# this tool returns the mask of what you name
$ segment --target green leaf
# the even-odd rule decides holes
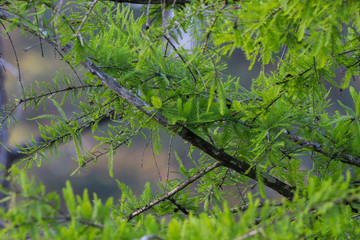
[[[87,189],[85,189],[83,193],[83,197],[82,201],[80,205],[81,209],[81,213],[82,217],[86,220],[91,220],[92,212],[92,206],[90,202]]]
[[[162,101],[159,97],[155,96],[151,96],[151,102],[153,106],[157,109],[160,109],[162,106]]]
[[[227,110],[226,101],[226,96],[224,86],[220,79],[218,79],[217,84],[218,88],[218,92],[220,107],[219,111],[221,116],[224,116]]]
[[[63,121],[65,120],[61,117],[55,115],[43,114],[45,115],[41,115],[33,118],[29,118],[28,120],[32,120],[43,119],[53,119],[61,121]]]
[[[242,110],[241,105],[239,101],[233,101],[232,105],[235,111],[240,112]]]
[[[55,99],[51,99],[53,103],[61,115],[64,120],[66,121],[68,120],[65,113],[60,105]]]
[[[109,150],[108,157],[109,155],[108,164],[109,173],[110,177],[113,177],[113,164],[115,153],[115,152],[112,146],[111,145]]]
[[[75,198],[71,185],[69,181],[66,181],[66,188],[63,189],[63,194],[64,198],[67,208],[70,213],[70,214],[75,215],[76,211],[76,205]]]

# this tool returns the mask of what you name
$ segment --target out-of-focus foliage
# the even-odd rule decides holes
[[[0,15],[7,23],[7,32],[18,27],[51,44],[74,71],[83,65],[83,78],[73,78],[62,73],[54,74],[53,82],[41,82],[27,89],[23,88],[20,96],[8,106],[8,114],[3,116],[2,127],[11,119],[14,110],[21,105],[25,108],[45,107],[48,99],[57,110],[57,115],[44,114],[29,120],[50,119],[51,125],[38,124],[42,139],[41,145],[35,142],[20,148],[28,156],[21,161],[26,163],[26,169],[12,168],[12,175],[19,185],[19,191],[3,190],[8,193],[9,210],[1,212],[4,227],[1,232],[4,238],[17,239],[33,238],[108,239],[134,239],[153,234],[165,239],[243,239],[247,238],[284,239],[312,238],[316,239],[345,238],[358,239],[358,209],[359,191],[355,184],[359,176],[360,156],[360,94],[357,93],[360,57],[360,2],[337,0],[321,1],[313,0],[213,1],[169,2],[165,4],[145,5],[141,16],[135,19],[130,5],[122,5],[109,1],[40,1],[1,1]],[[53,193],[45,196],[43,187],[27,180],[24,171],[35,163],[40,166],[43,159],[49,161],[48,150],[57,157],[57,145],[74,141],[78,166],[74,173],[104,155],[108,156],[109,175],[113,175],[114,157],[118,148],[123,145],[131,146],[131,138],[139,133],[148,139],[147,130],[151,131],[150,140],[156,154],[161,150],[160,130],[185,138],[192,146],[189,151],[190,158],[196,148],[201,151],[200,160],[193,160],[193,168],[186,169],[177,154],[179,177],[158,183],[162,193],[153,193],[148,183],[141,196],[134,196],[130,188],[119,182],[122,197],[114,204],[111,199],[103,204],[95,195],[92,203],[86,191],[82,197],[74,195],[69,183],[62,193],[66,206],[60,209],[60,196]],[[263,67],[257,79],[241,79],[252,82],[251,88],[245,89],[238,77],[227,74],[224,58],[231,57],[235,49],[241,49],[252,64],[259,61]],[[352,97],[354,106],[341,104],[344,114],[339,111],[332,115],[327,112],[333,102],[329,95],[331,88],[337,88]],[[81,135],[88,127],[99,144],[93,149],[83,149]],[[286,197],[279,202],[268,200],[267,187]],[[79,109],[76,113],[65,112],[62,107],[67,98]],[[107,130],[100,132],[97,126],[103,118],[111,119]],[[314,163],[310,170],[304,169],[300,165],[306,157]],[[191,39],[193,47],[182,45],[182,37]],[[265,68],[270,63],[277,65],[274,71],[266,73]],[[340,81],[334,79],[339,71],[342,75]],[[212,164],[217,161],[221,162],[221,166]],[[196,180],[198,185],[189,188]],[[169,222],[162,216],[169,216]]]
[[[8,212],[0,211],[0,215],[6,227],[0,233],[3,238],[16,239],[25,239],[30,236],[35,239],[137,239],[146,236],[150,239],[192,239],[243,239],[247,238],[258,239],[268,238],[273,239],[305,239],[317,237],[323,239],[335,238],[340,239],[357,239],[360,235],[357,226],[359,222],[358,215],[354,215],[345,202],[358,199],[359,189],[349,188],[349,181],[340,178],[334,182],[330,179],[321,180],[317,177],[310,177],[306,191],[302,193],[297,192],[292,201],[283,201],[279,203],[268,200],[262,203],[249,194],[247,206],[230,209],[227,204],[217,206],[212,211],[199,213],[195,211],[185,218],[174,213],[169,222],[164,218],[159,219],[155,214],[140,215],[133,223],[123,217],[139,204],[144,204],[152,198],[151,190],[147,187],[141,197],[136,198],[126,186],[121,186],[123,193],[121,205],[114,204],[112,197],[103,203],[94,195],[94,200],[90,203],[88,194],[85,190],[82,196],[75,196],[69,182],[62,192],[66,207],[60,207],[60,197],[57,193],[44,194],[44,188],[41,184],[37,185],[26,177],[25,173],[16,169],[16,183],[20,185],[16,192],[8,192],[11,206]],[[158,213],[168,208],[165,202],[158,206]],[[124,206],[123,200],[128,200]]]

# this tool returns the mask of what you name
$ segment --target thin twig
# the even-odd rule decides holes
[[[35,153],[46,147],[51,147],[55,142],[70,136],[70,134],[64,134],[54,139],[47,141],[42,137],[38,137],[30,143],[26,143],[18,145],[19,147],[13,148],[15,149],[10,149],[9,154],[10,163],[13,164],[17,162],[20,159],[24,157]],[[91,121],[84,123],[79,127],[76,130],[76,132],[82,130],[86,131],[91,129],[91,125],[96,121]],[[98,117],[96,120],[99,120],[99,123],[107,122],[110,118],[105,117],[107,116],[113,112],[113,110],[110,111]],[[28,149],[33,148],[37,148],[34,152],[30,153],[23,152],[26,147]],[[26,160],[30,160],[29,156]]]
[[[189,71],[193,78],[194,82],[197,82],[197,80],[194,74],[188,65],[186,61],[183,57],[179,52],[176,47],[166,35],[164,35],[164,37],[167,41],[172,47],[177,54],[185,65]]]
[[[283,91],[282,93],[269,103],[263,110],[265,111],[271,107],[276,101],[280,99],[280,98],[284,93]],[[251,123],[254,123],[259,116],[260,116],[262,112],[258,113],[252,120]]]
[[[34,44],[24,48],[23,47],[23,51],[26,52],[32,49],[33,48],[38,47],[36,46],[40,45],[40,42],[38,42]]]
[[[42,98],[56,94],[74,90],[88,88],[92,88],[103,87],[103,85],[93,85],[89,84],[91,85],[72,86],[69,86],[65,88],[59,89],[54,90],[34,97],[23,98],[19,99],[15,105],[13,107],[2,119],[0,123],[0,126],[4,124],[4,123],[12,114],[22,103],[27,103],[25,102],[31,101],[35,99],[39,99]]]
[[[185,188],[189,185],[203,176],[207,173],[222,165],[223,164],[219,162],[215,162],[215,163],[186,180],[174,188],[166,194],[149,203],[145,206],[128,215],[126,218],[129,221],[140,214],[150,209],[154,206],[171,197]]]
[[[42,58],[44,58],[44,53],[43,49],[42,38],[41,39],[40,34],[38,37],[39,41],[41,54]],[[37,15],[37,11],[35,7],[35,4],[32,5],[35,15],[35,20],[38,26],[40,26],[40,22]]]
[[[145,25],[146,29],[149,29],[150,26],[149,15],[150,8],[151,0],[148,0],[147,8],[146,17],[147,15],[147,20]]]
[[[233,208],[231,210],[232,213],[238,213],[239,211],[242,212],[246,211],[249,207],[249,204],[245,204],[245,205]],[[277,204],[273,204],[270,206],[277,207],[284,205],[281,203],[275,203]],[[265,206],[265,204],[263,203],[259,203],[257,206],[257,208],[261,208]]]
[[[223,5],[220,9],[216,14],[214,18],[206,35],[205,40],[202,51],[203,55],[205,53],[206,47],[210,38],[211,33],[212,29],[214,26],[220,14],[225,8],[227,4],[227,0],[225,0]]]
[[[152,155],[154,160],[158,175],[160,181],[162,181],[160,170],[158,165],[157,162],[155,154],[154,149],[153,141],[151,140],[151,144]],[[151,131],[151,138],[152,139],[153,139],[152,136],[153,136]]]
[[[140,127],[137,129],[130,135],[124,140],[114,146],[113,149],[114,151],[118,149],[120,147],[125,144],[130,140],[139,132],[144,128]],[[104,155],[109,153],[111,151],[109,150],[103,152],[99,154],[98,154],[91,158],[87,159],[82,163],[81,167],[84,167],[89,163],[96,160],[100,157]],[[125,130],[120,132],[115,136],[118,136],[122,134]],[[124,127],[125,129],[130,123],[130,122]]]
[[[172,198],[171,197],[167,199],[169,200],[169,201],[174,204],[177,208],[178,209],[186,215],[189,215],[189,212],[185,209],[187,208],[185,208],[179,204]]]
[[[355,157],[351,155],[340,153],[333,154],[326,152],[323,148],[319,143],[310,141],[290,132],[288,129],[283,132],[286,136],[287,135],[288,139],[303,147],[309,148],[319,153],[332,159],[335,158],[340,158],[341,162],[349,164],[360,167],[360,159],[359,157]]]
[[[24,89],[22,81],[20,66],[19,61],[15,47],[11,37],[6,28],[4,24],[0,20],[0,23],[5,30],[6,33],[8,37],[13,50],[16,61],[18,72],[18,78],[21,89],[21,95],[24,96]]]
[[[75,38],[79,37],[80,32],[84,24],[91,12],[93,8],[98,1],[99,0],[94,0],[91,4],[88,11],[85,15],[80,24],[80,25],[75,34]],[[80,36],[80,41],[82,44],[82,40]]]
[[[58,36],[58,25],[57,23],[60,16],[60,10],[63,4],[63,0],[59,0],[52,14],[54,15],[55,12],[55,17],[53,21],[52,21],[55,32],[55,39],[59,45],[60,45],[60,44]]]
[[[142,155],[140,167],[143,168],[144,158],[145,151],[147,147],[151,140],[151,138],[149,138],[146,142],[142,152]]]
[[[166,180],[169,180],[169,176],[171,161],[171,154],[172,140],[173,138],[171,134],[170,137],[169,144],[168,155],[167,170],[167,176]]]

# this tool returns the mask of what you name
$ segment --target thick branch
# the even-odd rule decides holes
[[[256,180],[260,177],[266,186],[276,191],[280,194],[288,198],[292,198],[294,187],[291,186],[283,182],[267,173],[257,171],[256,166],[252,166],[246,162],[235,158],[206,141],[186,127],[179,124],[170,125],[165,117],[159,112],[153,109],[152,110],[150,105],[125,88],[113,78],[108,75],[100,68],[87,58],[83,64],[88,70],[90,72],[119,96],[133,106],[152,118],[166,128],[176,133],[191,144],[195,146],[215,159],[220,162],[225,166],[232,169],[241,174]],[[8,13],[0,8],[0,18],[10,21],[16,17]],[[40,36],[57,49],[59,47],[57,43],[53,41],[45,35]],[[66,54],[70,53],[72,49],[72,45],[68,44],[60,49]],[[30,33],[40,35],[26,26],[25,23],[22,23],[22,27]]]

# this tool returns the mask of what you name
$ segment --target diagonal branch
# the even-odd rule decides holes
[[[171,199],[172,196],[182,190],[195,181],[207,173],[218,167],[222,165],[220,162],[215,162],[214,164],[194,175],[180,184],[164,195],[149,203],[145,206],[128,215],[127,217],[126,217],[128,221],[132,219],[138,215],[150,209],[154,206],[158,204],[167,199]]]
[[[17,163],[20,159],[30,156],[22,150],[25,148],[32,148],[39,147],[45,144],[46,144],[46,140],[40,136],[39,136],[35,138],[33,142],[26,142],[18,145],[18,147],[14,147],[9,149],[8,155],[10,163],[10,165]],[[110,121],[111,117],[107,115],[103,115],[101,119],[99,120],[98,125],[103,124]],[[89,124],[85,125],[84,125],[82,129],[83,132],[90,131],[91,129],[92,123]],[[47,145],[51,147],[54,143],[55,142],[53,142]],[[108,113],[111,114],[112,112]]]
[[[172,198],[171,197],[167,199],[176,206],[178,210],[180,210],[183,214],[188,215],[189,215],[189,212],[185,209],[187,208],[185,208],[179,204]],[[217,161],[216,163],[218,163]]]
[[[86,84],[88,85],[74,86],[68,86],[64,88],[60,89],[55,89],[41,94],[36,96],[32,96],[30,95],[26,97],[17,100],[17,103],[13,105],[13,107],[5,113],[3,115],[0,119],[0,126],[1,128],[4,124],[6,120],[8,120],[19,107],[21,104],[25,103],[25,104],[30,101],[43,98],[70,91],[79,90],[77,89],[95,88],[102,87],[102,85],[98,85]]]
[[[96,4],[98,0],[94,0],[90,5],[88,12],[86,13],[77,30],[75,34],[75,37],[79,37],[81,44],[82,42],[82,37],[80,36],[80,32],[84,24],[92,10]]]
[[[338,153],[332,154],[328,152],[327,153],[319,143],[310,141],[290,132],[289,130],[285,130],[283,134],[287,135],[288,139],[303,147],[309,148],[316,152],[317,152],[332,159],[337,158],[339,158],[340,161],[344,163],[350,164],[355,166],[360,167],[360,158],[358,157],[354,157],[354,156],[342,153]]]
[[[120,97],[147,115],[152,117],[152,118],[166,128],[174,132],[194,146],[198,148],[220,162],[225,166],[232,169],[241,174],[258,181],[258,177],[261,177],[265,185],[276,191],[287,198],[292,198],[294,187],[293,187],[266,173],[257,171],[255,166],[252,166],[244,161],[235,158],[206,141],[204,139],[197,135],[188,128],[179,124],[170,125],[165,117],[159,112],[151,108],[150,105],[142,100],[134,94],[123,87],[123,86],[88,59],[82,64],[95,76],[112,90]],[[67,45],[61,49],[66,53],[70,53],[72,49],[72,45]]]
[[[261,178],[263,183],[280,194],[291,199],[293,196],[294,187],[291,186],[267,173],[258,171],[255,166],[249,164],[228,154],[224,151],[211,144],[188,128],[178,123],[174,125],[169,124],[167,119],[159,112],[154,109],[147,103],[125,88],[113,78],[106,74],[103,70],[93,63],[90,59],[86,58],[83,65],[86,69],[100,80],[104,84],[120,97],[139,110],[153,119],[166,128],[180,136],[191,144],[212,157],[223,165],[234,170],[240,174],[244,175],[252,179],[257,180]],[[11,21],[17,17],[0,8],[0,18],[11,22]],[[56,48],[60,47],[57,43],[42,33],[42,38],[46,40],[51,45]],[[60,48],[64,53],[68,54],[72,51],[73,47],[70,43]],[[32,34],[40,34],[25,25],[27,24],[23,23],[22,22],[21,27],[25,30]]]

